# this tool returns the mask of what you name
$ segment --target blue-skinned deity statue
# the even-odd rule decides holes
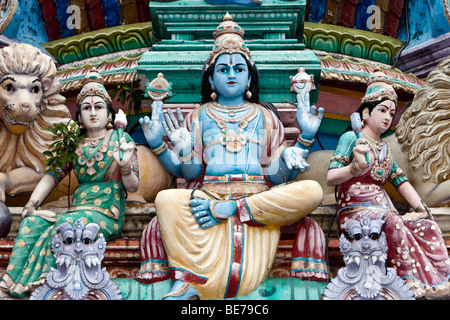
[[[319,184],[313,180],[293,181],[299,173],[310,168],[306,158],[322,119],[324,110],[309,106],[309,86],[299,82],[297,118],[301,132],[294,146],[287,147],[282,123],[274,105],[259,100],[258,73],[250,52],[243,40],[244,30],[227,14],[214,33],[215,42],[209,58],[205,63],[202,84],[202,104],[184,118],[180,109],[163,114],[163,102],[153,102],[151,118],[143,117],[140,121],[147,143],[166,169],[175,176],[186,178],[189,189],[170,189],[159,192],[155,201],[157,215],[144,231],[141,251],[143,260],[138,280],[146,284],[171,278],[175,283],[165,299],[221,299],[245,295],[253,291],[268,275],[274,261],[280,237],[280,228],[301,221],[305,228],[300,232],[304,238],[306,228],[316,240],[309,242],[312,246],[325,243],[323,232],[314,220],[305,217],[321,203],[323,193]],[[327,280],[326,264],[323,258],[324,247],[310,248],[305,245],[304,253],[319,252],[314,258],[315,266],[306,274],[301,264],[311,260],[306,254],[294,258],[296,266],[290,274],[312,280]],[[163,140],[165,133],[174,147],[170,148]]]

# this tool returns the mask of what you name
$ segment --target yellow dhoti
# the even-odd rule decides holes
[[[322,200],[323,193],[319,183],[308,180],[295,182],[261,191],[256,186],[255,193],[237,200],[238,211],[236,215],[213,227],[206,229],[201,229],[191,212],[189,202],[193,190],[173,189],[165,190],[158,193],[155,202],[159,226],[167,255],[171,273],[175,279],[186,281],[196,288],[201,299],[220,299],[248,294],[258,287],[268,275],[275,257],[280,237],[280,226],[291,224],[301,219],[317,207]],[[229,199],[231,193],[217,191],[231,187],[235,194],[239,192],[239,183],[230,183],[226,185],[204,183],[202,188],[225,201]],[[211,195],[196,189],[194,197],[212,200]]]

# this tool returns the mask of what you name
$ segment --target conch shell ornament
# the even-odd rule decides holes
[[[301,93],[306,91],[307,93],[311,90],[315,90],[316,89],[314,81],[314,76],[310,75],[305,72],[305,68],[301,67],[298,70],[298,72],[295,76],[291,76],[290,79],[291,88],[291,92]]]
[[[144,97],[149,98],[150,98],[154,101],[162,101],[172,96],[172,83],[167,81],[162,73],[159,73],[155,79],[153,79],[149,84],[148,82],[145,84],[146,88],[146,92]]]

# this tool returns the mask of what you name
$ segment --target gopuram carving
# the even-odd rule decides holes
[[[47,275],[45,284],[37,288],[32,293],[30,299],[33,300],[121,300],[122,296],[118,287],[110,278],[106,268],[101,268],[101,264],[103,259],[106,248],[106,242],[102,233],[97,239],[97,233],[100,228],[98,224],[92,223],[85,225],[82,219],[78,219],[73,225],[66,223],[59,225],[56,229],[59,233],[55,234],[52,241],[52,249],[56,262],[56,269],[52,267]]]
[[[343,233],[340,237],[339,248],[343,255],[346,267],[339,269],[337,276],[327,286],[324,291],[323,296],[323,300],[414,300],[414,294],[405,281],[398,276],[394,268],[386,268],[386,263],[388,247],[385,234],[382,230],[383,220],[372,220],[365,217],[360,220],[348,220],[342,228],[345,230],[347,237]]]
[[[1,0],[0,3],[0,33],[2,33],[8,26],[12,20],[17,10],[18,2],[18,0]]]

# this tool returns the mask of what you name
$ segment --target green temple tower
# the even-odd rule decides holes
[[[201,81],[203,64],[208,58],[214,42],[213,31],[222,21],[227,11],[245,31],[244,39],[259,70],[260,92],[261,100],[277,103],[296,100],[294,94],[290,94],[290,76],[294,76],[300,67],[305,68],[306,72],[313,75],[318,89],[321,71],[320,62],[312,50],[304,50],[303,33],[306,0],[264,0],[260,6],[254,7],[231,5],[212,5],[203,0],[178,0],[169,2],[160,2],[150,1],[150,8],[153,31],[152,35],[154,42],[151,51],[144,53],[139,62],[138,69],[139,78],[144,82],[152,81],[161,71],[166,79],[172,83],[174,96],[170,99],[169,103],[200,103]],[[311,101],[317,101],[318,90],[311,91]]]

